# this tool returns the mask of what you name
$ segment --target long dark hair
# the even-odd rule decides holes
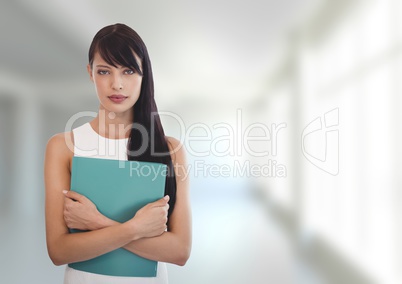
[[[154,85],[151,64],[146,46],[138,34],[131,28],[123,24],[114,24],[102,28],[95,36],[91,44],[88,55],[91,68],[96,51],[109,64],[115,67],[118,65],[126,67],[136,71],[142,76],[142,84],[139,98],[133,107],[134,113],[132,126],[127,146],[128,160],[144,161],[162,163],[166,165],[168,170],[166,178],[165,193],[170,196],[169,207],[169,215],[172,213],[176,199],[176,182],[174,169],[167,142],[159,115],[154,97]],[[144,134],[141,129],[146,130],[149,139],[143,139]],[[134,55],[135,53],[141,61],[141,69]]]

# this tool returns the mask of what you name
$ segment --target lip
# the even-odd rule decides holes
[[[124,101],[126,98],[127,100],[127,96],[122,95],[118,94],[115,94],[107,97],[112,101],[116,103],[120,103]]]

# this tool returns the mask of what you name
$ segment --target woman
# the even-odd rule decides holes
[[[188,260],[191,248],[191,217],[188,188],[188,181],[184,179],[185,155],[182,145],[176,139],[165,136],[157,111],[154,94],[152,70],[146,47],[142,40],[135,31],[123,24],[115,24],[102,29],[95,35],[89,50],[89,63],[87,67],[90,78],[94,83],[100,104],[97,117],[87,123],[68,132],[55,135],[48,141],[45,160],[46,216],[46,232],[48,253],[55,266],[91,259],[116,249],[123,248],[142,257],[159,262],[157,276],[151,278],[129,277],[115,277],[89,273],[66,267],[64,283],[167,283],[167,275],[165,262],[182,265]],[[167,165],[169,171],[166,180],[165,197],[142,208],[128,222],[118,223],[103,216],[89,199],[73,191],[67,191],[70,187],[72,156],[83,156],[95,158],[118,159],[159,162]],[[69,227],[87,231],[77,234],[69,234]]]

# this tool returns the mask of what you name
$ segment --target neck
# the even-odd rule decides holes
[[[108,111],[104,109],[100,109],[96,118],[90,122],[93,129],[100,135],[107,138],[114,139],[120,139],[129,137],[134,114],[132,110],[128,112],[120,113],[116,113]]]

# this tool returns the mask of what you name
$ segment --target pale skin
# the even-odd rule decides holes
[[[147,205],[138,211],[133,218],[123,223],[118,223],[101,214],[93,203],[84,196],[70,190],[71,164],[73,154],[73,137],[72,132],[56,134],[48,141],[45,158],[46,224],[46,233],[48,252],[50,257],[54,264],[61,265],[90,259],[119,248],[124,248],[136,254],[149,259],[181,265],[185,264],[189,257],[191,249],[191,214],[189,198],[189,184],[184,171],[186,167],[185,151],[179,141],[170,137],[166,137],[170,150],[173,164],[175,169],[177,189],[175,206],[172,214],[167,218],[169,196]],[[92,128],[102,136],[114,139],[127,137],[128,133],[123,129],[129,129],[133,116],[132,107],[138,98],[141,86],[142,77],[128,68],[121,66],[115,67],[107,64],[96,52],[92,66],[87,65],[90,78],[94,83],[100,103],[98,116],[90,122]],[[112,101],[107,97],[115,94],[123,95],[127,97],[124,102],[118,103]],[[69,234],[68,228],[75,228],[90,231],[74,234]]]

